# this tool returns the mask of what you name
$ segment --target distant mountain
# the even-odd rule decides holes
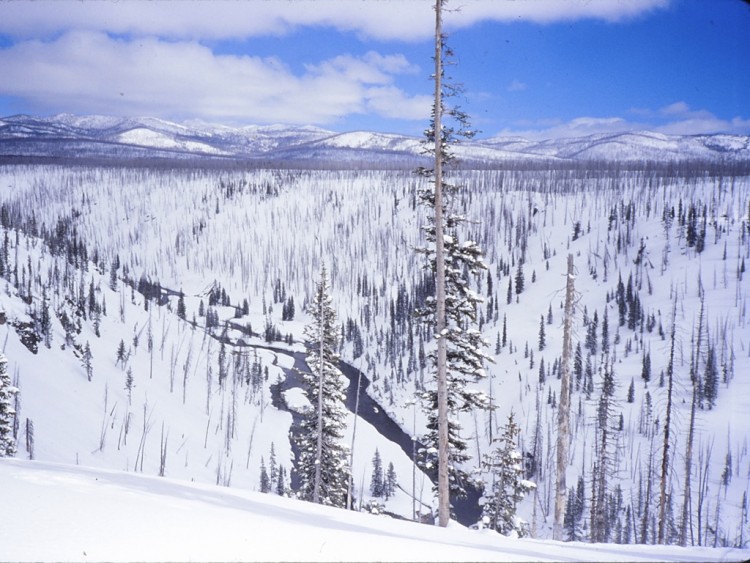
[[[282,125],[231,127],[192,121],[179,124],[155,118],[122,118],[107,116],[77,116],[62,114],[47,118],[19,115],[0,118],[0,157],[103,158],[162,158],[193,159],[202,158],[274,162],[337,163],[341,165],[374,166],[388,164],[413,165],[425,157],[420,138],[402,135],[360,131],[356,132],[338,133],[311,126],[286,126]],[[668,161],[673,160],[750,161],[750,137],[733,135],[672,136],[651,132],[628,132],[624,133],[590,135],[583,137],[536,141],[518,137],[497,137],[464,143],[456,148],[457,156],[468,165],[497,166],[510,160],[541,161],[551,160],[574,161],[602,160],[607,161]]]

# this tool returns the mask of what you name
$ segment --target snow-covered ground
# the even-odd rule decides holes
[[[361,331],[363,353],[355,357],[353,340],[346,340],[341,356],[373,380],[368,391],[408,434],[423,434],[425,417],[413,400],[430,374],[419,366],[420,344],[428,353],[433,342],[410,316],[422,275],[422,259],[412,250],[420,244],[425,210],[413,205],[416,179],[412,173],[387,171],[195,170],[68,166],[0,166],[0,218],[25,226],[0,229],[0,251],[7,248],[9,267],[0,280],[0,302],[10,322],[0,328],[0,346],[20,395],[17,458],[157,475],[162,461],[166,478],[211,485],[228,484],[241,495],[259,490],[261,460],[268,469],[272,445],[276,463],[290,470],[293,459],[289,435],[292,416],[271,405],[271,387],[291,364],[288,356],[235,344],[246,337],[237,330],[227,329],[226,382],[220,383],[220,341],[226,319],[259,333],[268,322],[299,341],[307,318],[303,311],[323,261],[331,267],[333,300],[343,330],[351,323]],[[493,359],[483,389],[494,393],[495,413],[467,413],[462,419],[472,456],[466,470],[476,467],[511,410],[522,428],[519,447],[526,454],[535,454],[538,497],[523,500],[518,513],[535,525],[535,538],[550,538],[554,489],[554,462],[565,262],[568,252],[574,253],[579,297],[574,326],[584,365],[591,363],[591,390],[575,382],[568,488],[582,479],[586,487],[580,534],[586,537],[596,438],[596,411],[600,393],[604,317],[608,315],[608,342],[616,379],[614,470],[609,486],[616,512],[611,541],[653,542],[667,394],[661,378],[668,365],[672,304],[677,297],[674,407],[670,451],[670,521],[679,523],[684,500],[690,500],[690,544],[747,545],[748,525],[743,500],[750,493],[747,414],[750,404],[750,326],[747,314],[750,286],[744,264],[750,261],[749,177],[690,173],[685,176],[661,169],[642,171],[465,171],[459,180],[467,185],[460,207],[471,220],[462,236],[478,241],[485,250],[490,273],[471,285],[488,300],[479,313]],[[385,503],[387,510],[411,519],[413,491],[428,507],[433,503],[430,483],[418,470],[413,482],[411,457],[359,419],[353,461],[355,497],[367,503],[375,448],[386,466],[393,461],[401,489]],[[692,362],[705,375],[710,345],[721,367],[717,403],[697,410],[690,495],[684,495]],[[159,307],[122,282],[126,268],[131,279],[149,278],[185,295],[186,320],[176,318],[177,296]],[[63,251],[52,252],[34,233],[64,231],[86,245],[90,256],[84,270],[71,264]],[[10,323],[38,326],[46,291],[51,317],[51,344],[31,353]],[[618,322],[617,284],[631,279],[644,316],[634,329]],[[77,301],[93,287],[94,300],[108,310],[96,320],[89,311],[67,343],[61,317],[75,317]],[[199,310],[214,283],[228,291],[232,306],[214,306],[221,322],[210,337]],[[703,252],[687,244],[687,227],[679,221],[694,208],[707,233]],[[283,321],[278,289],[297,304],[294,321]],[[256,362],[269,373],[259,386],[248,385],[244,377]],[[90,342],[94,371],[89,382],[78,350]],[[694,363],[691,350],[699,328],[702,294],[705,307],[701,349]],[[586,350],[587,332],[598,312],[597,353]],[[116,254],[122,262],[115,291],[110,288],[110,266]],[[522,293],[514,291],[521,260],[527,283]],[[643,379],[642,364],[647,352],[651,362],[651,380]],[[299,390],[286,395],[297,408],[305,404]],[[506,318],[508,343],[496,349]],[[544,351],[538,344],[540,322],[547,334]],[[120,341],[126,346],[126,361],[115,359]],[[250,313],[234,317],[246,297]],[[351,444],[354,418],[349,416],[347,442]],[[134,387],[125,389],[129,371]]]
[[[646,546],[597,545],[534,540],[507,539],[493,532],[470,530],[455,524],[446,529],[325,507],[286,498],[235,489],[85,467],[4,459],[0,463],[3,503],[0,512],[0,560],[7,561],[675,561],[742,561],[747,554],[743,550]]]

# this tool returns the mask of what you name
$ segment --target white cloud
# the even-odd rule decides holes
[[[172,118],[194,117],[225,121],[265,123],[273,122],[326,124],[352,113],[372,113],[383,116],[400,115],[405,118],[424,119],[429,115],[429,105],[424,107],[424,98],[408,96],[394,85],[395,75],[417,71],[402,55],[387,55],[371,52],[361,57],[343,55],[308,66],[302,74],[295,74],[276,58],[215,54],[206,47],[194,42],[168,42],[153,38],[134,40],[114,39],[102,33],[77,32],[66,34],[52,42],[26,41],[0,51],[0,94],[27,98],[38,112],[103,113],[125,115],[154,115]]]
[[[104,31],[111,33],[141,36],[150,35],[179,39],[213,39],[285,34],[298,26],[327,26],[383,40],[416,40],[429,38],[433,31],[433,3],[425,0],[297,0],[293,1],[269,0],[207,0],[187,2],[149,1],[90,2],[51,0],[39,0],[32,2],[5,2],[0,5],[0,32],[16,37],[47,37],[71,30]],[[635,17],[652,10],[666,7],[671,0],[453,0],[448,3],[444,18],[449,28],[467,27],[482,21],[513,21],[524,20],[545,23],[583,19],[614,21]]]
[[[639,121],[630,121],[620,117],[581,117],[566,121],[558,119],[548,119],[531,122],[525,121],[517,123],[517,127],[503,129],[498,136],[520,136],[532,140],[539,140],[585,136],[595,134],[611,134],[632,131],[641,131],[645,130],[674,135],[692,135],[722,133],[745,135],[750,135],[750,120],[738,116],[729,120],[720,118],[706,110],[693,110],[684,102],[676,102],[657,111],[641,109],[631,112],[639,117]]]
[[[514,92],[523,91],[527,89],[527,84],[515,79],[507,86],[506,90],[510,92]]]
[[[660,109],[659,112],[664,115],[683,115],[689,112],[689,107],[687,103],[683,101],[678,101]]]

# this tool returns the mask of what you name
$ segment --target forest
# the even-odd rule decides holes
[[[339,440],[350,445],[341,458],[350,471],[347,506],[421,520],[434,509],[431,466],[418,447],[429,433],[430,357],[437,343],[432,328],[418,315],[434,294],[435,278],[425,266],[427,212],[418,195],[430,181],[410,170],[216,166],[29,163],[0,166],[0,275],[4,286],[0,301],[7,320],[4,349],[15,414],[11,425],[18,456],[166,475],[285,495],[301,494],[305,481],[296,434],[310,410],[309,397],[285,385],[321,308],[321,271],[327,270],[326,290],[333,316],[330,354],[368,377],[367,395],[415,441],[413,451],[399,447],[354,413],[340,413]],[[471,389],[487,398],[486,404],[454,413],[466,449],[457,468],[467,480],[472,508],[461,512],[467,526],[479,520],[498,481],[515,484],[508,511],[518,516],[497,529],[540,538],[552,537],[555,504],[557,423],[561,392],[567,261],[572,255],[575,290],[571,318],[570,429],[563,539],[597,542],[722,546],[747,546],[750,461],[744,416],[750,406],[750,338],[746,262],[750,257],[750,175],[740,164],[720,163],[600,162],[574,166],[515,163],[503,169],[460,168],[451,171],[453,213],[468,219],[455,225],[455,236],[482,249],[484,268],[465,270],[487,361]]]

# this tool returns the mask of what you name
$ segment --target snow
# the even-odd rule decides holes
[[[0,513],[0,559],[14,561],[422,561],[740,561],[747,553],[732,549],[597,545],[506,538],[492,532],[470,530],[454,524],[446,529],[325,507],[300,501],[241,490],[78,466],[0,459],[0,480],[3,484],[3,509]]]
[[[666,364],[669,344],[655,332],[617,329],[617,308],[607,297],[620,275],[643,275],[643,311],[657,315],[668,334],[672,294],[679,296],[672,484],[681,498],[689,404],[690,342],[699,311],[698,273],[705,289],[708,332],[714,340],[725,330],[727,358],[733,349],[734,378],[721,386],[716,408],[698,411],[692,502],[697,505],[698,455],[707,469],[704,521],[717,519],[728,543],[740,541],[740,501],[748,486],[747,413],[750,408],[750,334],[746,315],[750,281],[736,275],[740,259],[750,260],[750,249],[746,237],[748,177],[663,178],[639,173],[565,180],[551,173],[465,172],[460,178],[471,194],[463,214],[482,222],[468,225],[469,235],[486,249],[500,320],[487,317],[481,333],[493,344],[507,314],[509,343],[486,368],[488,378],[476,391],[494,389],[495,416],[460,416],[475,461],[488,448],[487,423],[496,429],[511,409],[519,416],[523,452],[529,452],[537,419],[544,433],[541,459],[553,460],[556,412],[544,399],[560,390],[554,375],[538,386],[538,366],[543,358],[548,368],[560,352],[566,254],[574,253],[579,301],[574,327],[577,341],[584,338],[583,310],[609,312],[610,341],[616,351],[617,408],[624,418],[617,483],[623,487],[624,502],[637,506],[639,477],[647,468],[649,452],[659,442],[661,426],[638,431],[646,391],[650,394],[656,418],[662,418],[667,396],[657,377]],[[392,360],[388,358],[389,305],[402,283],[409,292],[423,265],[412,249],[420,246],[423,211],[408,204],[418,179],[411,173],[362,171],[155,171],[99,167],[7,166],[0,168],[0,202],[33,208],[38,225],[55,226],[57,219],[78,211],[77,233],[109,262],[117,252],[133,277],[152,276],[171,289],[184,289],[189,321],[215,281],[227,290],[234,304],[248,297],[251,314],[236,321],[258,332],[269,319],[298,343],[307,318],[302,311],[322,260],[331,265],[333,302],[343,323],[349,317],[362,326],[364,354],[352,361],[352,343],[346,343],[341,355],[373,380],[368,392],[408,432],[424,432],[424,414],[413,406],[418,374],[407,366],[409,351],[404,345]],[[90,383],[54,316],[52,346],[32,355],[9,324],[0,328],[0,343],[9,360],[8,371],[21,388],[19,459],[30,455],[23,440],[25,420],[34,422],[38,461],[131,471],[124,479],[158,475],[161,424],[168,435],[166,477],[208,486],[225,479],[240,497],[258,489],[260,457],[268,463],[272,443],[277,460],[289,470],[292,457],[289,434],[292,416],[271,406],[271,387],[294,362],[289,355],[241,346],[228,349],[260,360],[270,375],[253,397],[242,385],[237,395],[236,434],[226,435],[233,392],[217,383],[218,340],[207,335],[198,316],[195,329],[174,315],[174,303],[144,311],[143,297],[126,287],[109,290],[107,273],[90,264],[83,283],[93,279],[109,310],[96,337],[90,319],[84,321],[78,344],[92,343],[94,376]],[[411,518],[413,492],[426,506],[434,506],[430,482],[418,471],[413,487],[411,458],[359,418],[352,466],[357,499],[367,503],[372,456],[377,447],[385,464],[393,462],[403,489],[385,503],[387,511]],[[11,319],[28,320],[53,272],[68,271],[64,258],[52,257],[40,241],[9,230],[11,262],[33,269],[30,306],[10,282],[0,281],[0,303]],[[591,473],[596,388],[590,400],[575,390],[568,486]],[[687,247],[675,220],[667,237],[660,217],[666,205],[677,207],[677,201],[707,203],[709,218],[706,250],[701,254]],[[499,262],[519,261],[520,252],[514,234],[529,230],[525,261],[526,290],[506,305],[507,275],[498,273]],[[281,305],[270,300],[272,284],[280,279],[298,307],[295,321],[280,321]],[[134,349],[127,362],[136,380],[131,403],[124,388],[126,370],[113,362],[119,340]],[[274,196],[249,191],[225,198],[218,186],[221,180],[279,190]],[[608,211],[633,201],[637,218],[629,224],[622,216],[608,232]],[[554,312],[544,353],[536,348],[539,317]],[[545,467],[537,506],[548,505],[555,469]],[[661,550],[648,546],[641,552],[608,545],[614,554],[656,559]],[[634,270],[633,260],[641,239],[646,241],[652,266]],[[650,350],[654,374],[647,386],[640,378],[641,352]],[[727,453],[733,453],[734,475],[727,487],[720,483]],[[225,337],[261,346],[266,343],[230,328]],[[145,411],[152,425],[136,470]],[[145,335],[150,320],[154,331],[153,378]],[[539,514],[536,538],[550,536],[550,518]],[[366,297],[353,292],[353,285],[366,274],[371,291]],[[532,496],[519,505],[519,515],[531,522]],[[554,543],[522,544],[543,547],[552,555],[567,553]],[[216,307],[222,323],[233,318],[235,307]],[[477,295],[487,296],[485,276],[470,285]],[[625,403],[625,389],[635,379],[635,403]],[[618,237],[633,239],[619,254],[613,248]],[[305,401],[299,389],[286,393],[291,404]],[[573,221],[581,221],[582,236],[570,241]],[[527,341],[535,355],[533,368],[522,352]],[[64,291],[49,295],[54,308],[63,303]],[[351,444],[354,416],[348,416],[346,442]],[[297,507],[273,496],[261,502]],[[206,398],[208,368],[212,369],[211,399]],[[370,326],[365,328],[362,311],[369,306]],[[141,336],[137,351],[131,344],[136,333]],[[380,535],[366,543],[385,543]],[[708,531],[702,541],[714,542]]]
[[[117,135],[116,140],[122,143],[144,146],[163,149],[177,149],[200,153],[219,155],[225,155],[229,153],[215,148],[207,144],[194,141],[182,140],[161,132],[156,131],[143,127],[138,127]]]
[[[71,144],[61,145],[64,150],[73,151],[92,139],[116,142],[199,155],[263,156],[269,158],[319,159],[323,156],[340,165],[348,161],[350,166],[361,167],[363,160],[382,166],[383,161],[396,162],[398,155],[413,163],[424,156],[422,138],[401,135],[363,131],[336,133],[315,127],[279,125],[232,127],[207,123],[196,120],[178,124],[151,117],[121,118],[102,116],[79,116],[61,114],[46,118],[17,115],[3,118],[0,122],[0,154],[17,155],[18,145],[10,141],[4,150],[1,141],[23,138],[40,141],[36,148],[25,142],[30,154],[47,154],[61,149],[42,141],[53,138],[68,140]],[[509,161],[556,161],[597,159],[635,162],[696,159],[722,159],[747,160],[750,156],[750,137],[738,135],[706,135],[684,136],[668,135],[646,131],[611,134],[597,134],[581,137],[536,141],[515,137],[496,137],[465,142],[454,147],[456,156],[466,162],[503,164]],[[86,151],[107,153],[107,147],[100,144],[86,144]]]
[[[286,391],[283,394],[286,405],[292,410],[299,413],[304,413],[313,408],[305,393],[301,388],[294,388]]]

